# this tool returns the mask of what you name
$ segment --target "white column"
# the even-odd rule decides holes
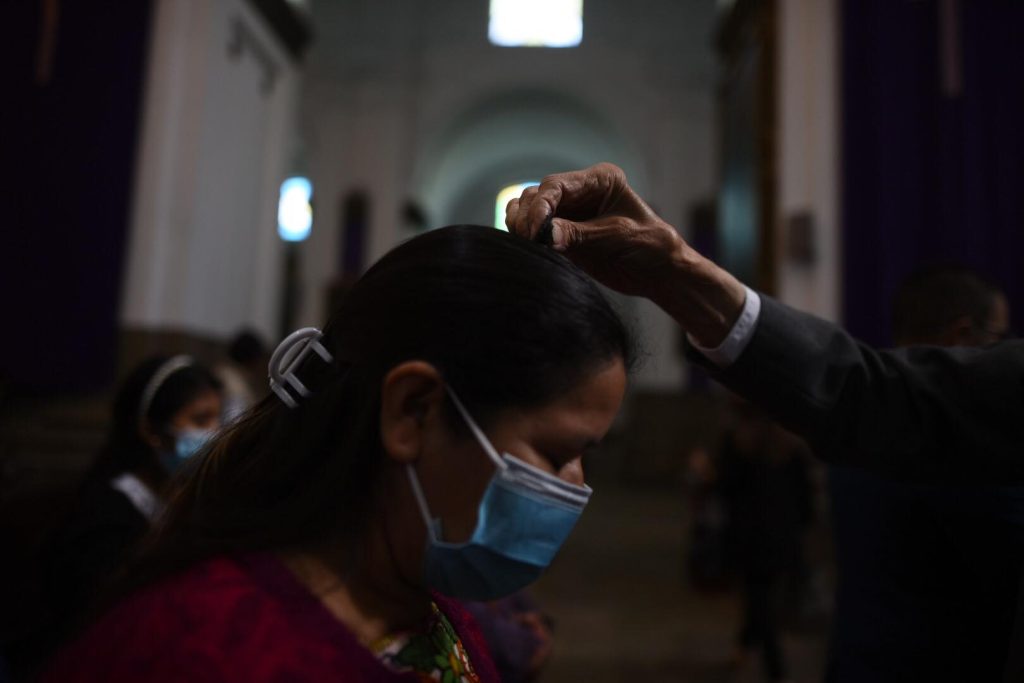
[[[839,165],[839,41],[838,37],[839,3],[835,0],[781,0],[778,4],[778,138],[779,218],[778,224],[779,298],[787,303],[831,320],[838,320],[841,312],[840,292],[842,273],[840,220]],[[813,220],[816,257],[812,264],[799,264],[788,257],[788,221],[798,213],[808,213]]]
[[[128,264],[122,306],[122,324],[127,327],[177,330],[224,338],[243,325],[253,326],[271,338],[275,335],[281,258],[276,232],[276,205],[278,186],[285,174],[293,140],[297,74],[288,57],[259,16],[244,1],[159,0],[155,14],[133,209]]]

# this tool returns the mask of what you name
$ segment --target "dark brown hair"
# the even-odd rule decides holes
[[[366,525],[382,455],[379,428],[380,384],[387,371],[404,360],[419,359],[435,365],[471,411],[485,425],[504,408],[539,406],[575,386],[585,375],[619,358],[630,368],[634,353],[629,333],[595,283],[563,257],[545,248],[490,227],[455,226],[429,232],[406,242],[383,257],[356,284],[325,326],[323,343],[336,360],[329,365],[315,360],[301,369],[303,379],[316,390],[292,410],[273,394],[261,402],[197,457],[196,466],[178,480],[168,513],[150,542],[129,585],[136,586],[210,556],[264,550],[301,549],[356,536]]]

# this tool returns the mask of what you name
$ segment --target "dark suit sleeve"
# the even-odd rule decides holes
[[[838,327],[763,296],[761,312],[753,338],[736,363],[722,371],[694,351],[692,357],[724,385],[767,410],[784,425],[807,438],[815,451],[832,461],[865,465],[898,477],[920,481],[1024,483],[1024,341],[1013,341],[982,349],[922,347],[881,352],[855,340]]]

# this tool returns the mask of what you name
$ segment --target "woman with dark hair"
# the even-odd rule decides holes
[[[170,475],[195,453],[220,425],[221,403],[220,384],[210,371],[187,356],[152,357],[135,368],[124,381],[115,397],[112,420],[106,441],[84,480],[69,516],[47,545],[42,559],[43,579],[50,608],[52,628],[48,640],[58,642],[83,614],[121,566],[161,510]]]
[[[497,681],[481,636],[456,599],[488,600],[510,594],[532,582],[552,560],[589,498],[581,458],[602,439],[620,405],[632,356],[628,332],[594,283],[564,258],[540,246],[487,227],[455,226],[426,233],[393,249],[360,279],[321,332],[309,328],[286,339],[271,359],[272,394],[221,435],[178,486],[165,517],[118,603],[60,658],[45,680],[374,681]]]

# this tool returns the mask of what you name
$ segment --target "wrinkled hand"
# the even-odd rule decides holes
[[[719,345],[740,315],[746,296],[745,287],[731,275],[697,253],[630,188],[622,170],[613,164],[601,163],[586,169],[546,177],[538,187],[527,188],[518,199],[511,200],[506,208],[506,224],[511,232],[527,239],[548,243],[601,283],[624,294],[649,298],[667,312],[704,347],[713,348]]]
[[[607,286],[626,294],[655,298],[666,274],[691,251],[675,230],[654,213],[627,183],[624,172],[612,163],[601,163],[587,169],[547,176],[538,187],[527,188],[518,199],[511,200],[506,208],[506,224],[511,232],[527,239],[546,241],[593,277]],[[550,227],[550,240],[543,233]]]

